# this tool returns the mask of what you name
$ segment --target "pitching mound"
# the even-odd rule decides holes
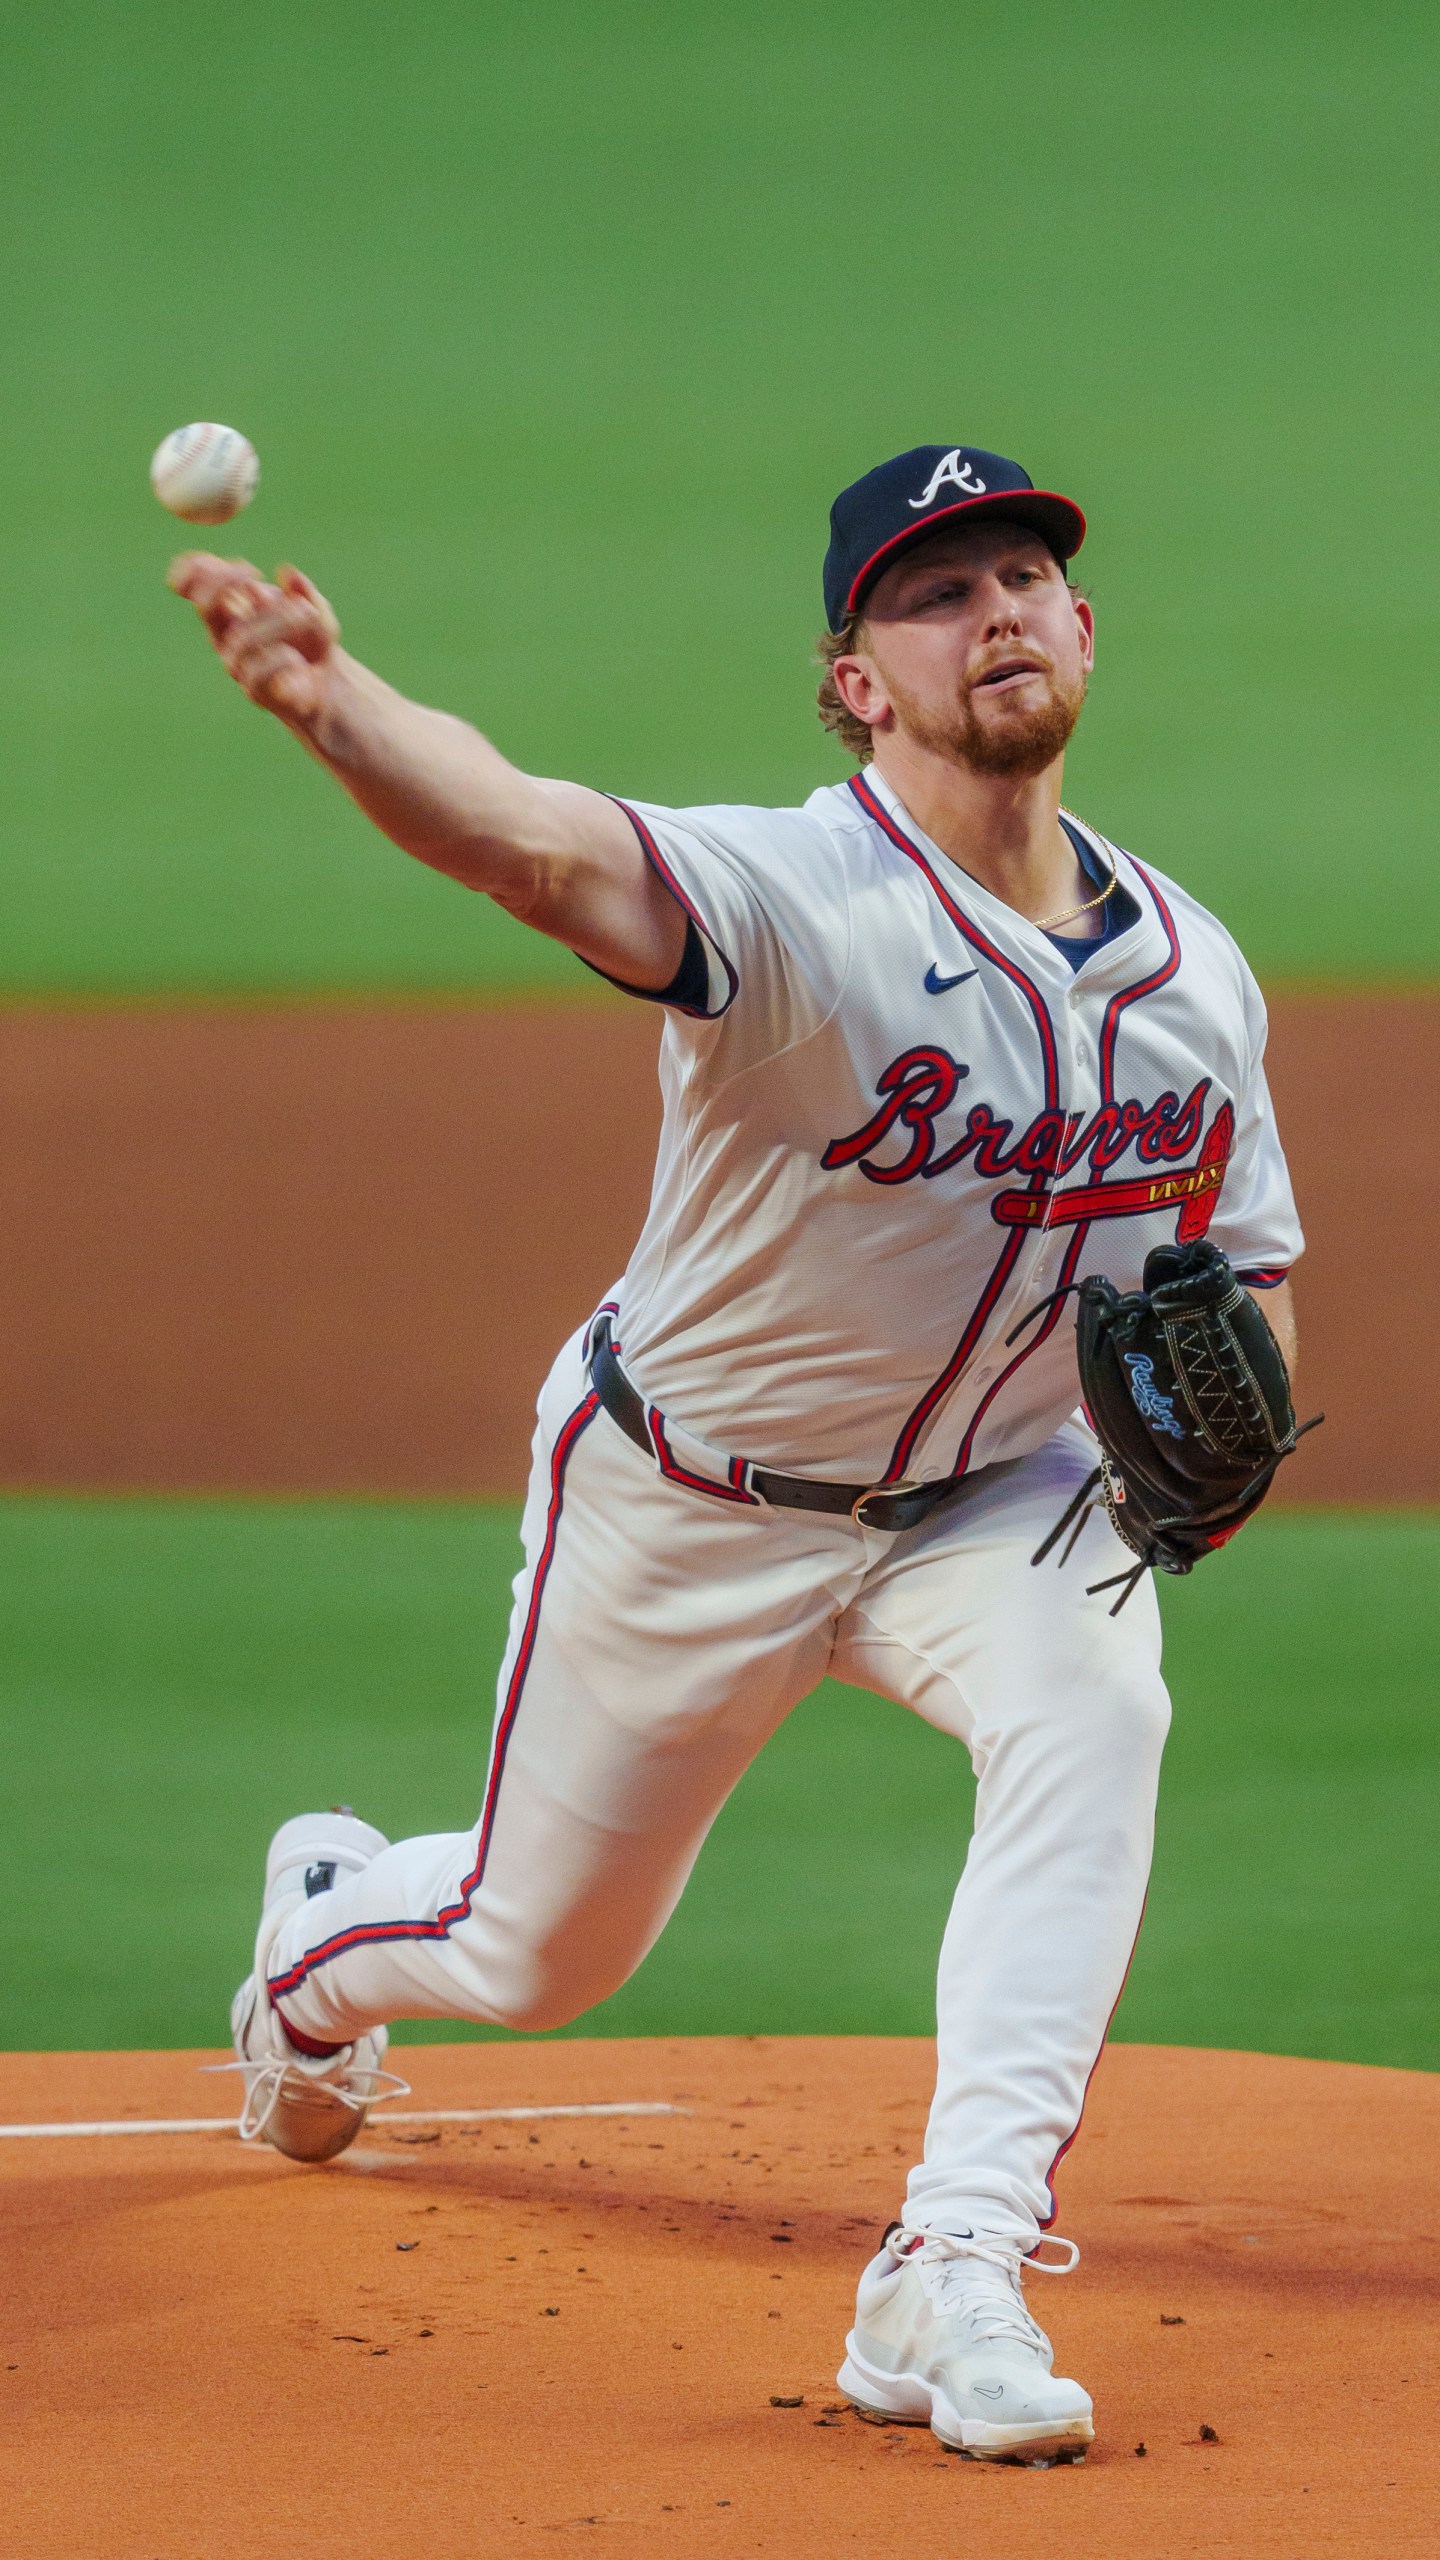
[[[1252,2056],[1119,2046],[1110,2053],[1061,2191],[1060,2224],[1086,2251],[1077,2277],[1031,2288],[1066,2368],[1094,2389],[1100,2438],[1084,2469],[993,2470],[945,2456],[926,2432],[866,2426],[840,2405],[834,2383],[855,2272],[895,2206],[923,2119],[931,2062],[920,2041],[759,2039],[410,2048],[397,2056],[414,2083],[405,2122],[380,2120],[340,2164],[306,2171],[217,2130],[0,2139],[8,2231],[3,2363],[5,2546],[28,2560],[248,2560],[293,2549],[311,2560],[412,2560],[551,2552],[577,2540],[619,2555],[776,2554],[776,2560],[971,2552],[995,2560],[1429,2554],[1440,2536],[1435,2348],[1440,2269],[1432,2177],[1440,2140],[1440,2077]],[[0,2056],[0,2119],[33,2123],[222,2116],[236,2083],[196,2077],[196,2054]],[[415,2115],[460,2108],[572,2111],[433,2122]]]

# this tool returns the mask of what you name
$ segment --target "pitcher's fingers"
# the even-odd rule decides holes
[[[221,651],[233,626],[255,620],[268,602],[281,602],[279,591],[267,585],[252,564],[206,558],[191,571],[186,583],[187,593],[213,644]]]
[[[249,654],[282,642],[315,662],[324,657],[332,639],[329,628],[315,608],[304,600],[287,597],[274,587],[264,586],[258,589],[224,590],[217,609],[227,617],[224,632],[217,642],[227,667],[244,682],[243,665]]]
[[[178,555],[170,565],[166,581],[172,590],[193,604],[202,614],[227,585],[238,583],[263,583],[258,567],[246,560],[227,560],[212,554],[193,551]]]
[[[340,635],[338,621],[327,601],[302,573],[283,565],[277,570],[275,592],[283,599],[276,612],[283,622],[286,637],[311,660],[320,661]]]
[[[278,628],[275,617],[286,610],[286,601],[279,590],[264,580],[257,577],[253,579],[233,579],[222,588],[203,616],[214,634],[223,626],[274,624]]]
[[[284,632],[241,624],[232,627],[220,649],[220,655],[228,673],[246,690],[251,690],[258,670],[267,670],[277,663],[277,651],[289,656],[300,657]]]
[[[213,570],[224,565],[213,555],[191,549],[173,557],[166,572],[166,585],[181,598],[193,601],[196,583]]]
[[[287,594],[303,599],[315,608],[325,621],[331,639],[338,639],[340,630],[338,618],[328,600],[303,571],[289,563],[281,563],[275,571],[276,584]]]
[[[313,682],[309,662],[283,641],[261,646],[248,646],[238,651],[230,670],[252,701],[268,707],[276,695],[280,680],[287,676],[301,677],[308,688]]]

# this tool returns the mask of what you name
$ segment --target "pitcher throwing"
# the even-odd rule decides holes
[[[352,1816],[298,1816],[272,1843],[254,1964],[232,2017],[251,2129],[304,2159],[342,2150],[376,2094],[387,2020],[447,2016],[540,2030],[571,2019],[620,1985],[658,1937],[727,1794],[786,1713],[828,1672],[908,1706],[969,1750],[978,1778],[975,1828],[939,1960],[936,2098],[896,2224],[863,2274],[840,2382],[863,2412],[930,2424],[944,2444],[987,2459],[1077,2457],[1093,2434],[1087,2391],[1060,2376],[1021,2290],[1055,2220],[1054,2190],[1140,1927],[1167,1705],[1150,1562],[1188,1567],[1169,1529],[1137,1538],[1116,1458],[1089,1502],[1100,1450],[1080,1403],[1072,1290],[1089,1278],[1134,1293],[1150,1268],[1172,1291],[1149,1333],[1092,1289],[1128,1407],[1166,1452],[1209,1449],[1172,1306],[1203,1264],[1223,1369],[1266,1453],[1285,1454],[1284,1373],[1255,1404],[1257,1340],[1294,1352],[1286,1274],[1302,1243],[1263,1074],[1263,1002],[1231,937],[1195,900],[1061,808],[1062,763],[1092,667],[1093,615],[1065,569],[1085,533],[1080,509],[988,451],[927,445],[886,462],[844,491],[832,511],[820,710],[860,768],[796,808],[660,808],[522,774],[468,724],[405,700],[343,651],[332,611],[304,576],[190,553],[172,571],[238,683],[285,724],[396,844],[564,944],[620,987],[663,1006],[663,1129],[651,1208],[624,1277],[560,1354],[541,1392],[517,1593],[479,1822],[395,1844]],[[1219,1542],[1264,1488],[1232,1444],[1230,1509],[1200,1506],[1196,1552]],[[1073,1554],[1031,1562],[1067,1511]]]

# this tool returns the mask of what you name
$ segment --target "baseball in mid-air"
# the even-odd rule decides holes
[[[150,464],[150,478],[155,495],[172,514],[188,522],[207,526],[227,522],[250,502],[259,481],[259,463],[254,447],[240,431],[214,422],[198,422],[174,430],[158,446]]]

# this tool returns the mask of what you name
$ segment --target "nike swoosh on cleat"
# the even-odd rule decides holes
[[[933,995],[941,994],[978,974],[975,968],[943,978],[938,972],[938,963],[932,963],[927,970],[924,981],[925,991]]]

